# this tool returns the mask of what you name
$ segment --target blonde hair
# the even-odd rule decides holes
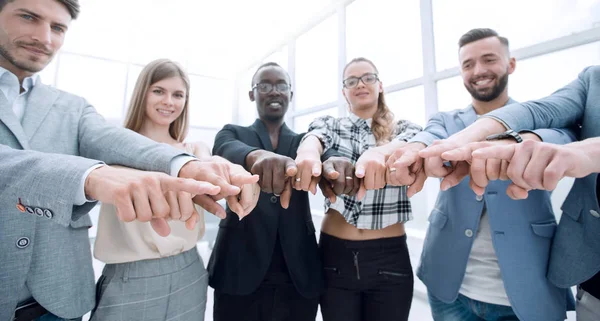
[[[371,129],[376,139],[377,146],[383,145],[390,142],[394,129],[394,115],[385,102],[384,92],[380,92],[378,98],[377,110],[376,111],[372,118]],[[344,68],[343,73],[345,73],[348,67],[352,64],[360,62],[365,62],[371,65],[377,74],[379,72],[373,62],[368,59],[362,57],[358,57],[351,60]]]
[[[189,116],[188,110],[189,104],[190,81],[188,75],[179,64],[167,59],[158,59],[147,64],[141,72],[136,82],[124,125],[128,129],[139,132],[146,117],[146,108],[147,94],[150,87],[156,83],[167,78],[178,77],[182,79],[186,86],[185,103],[181,115],[169,125],[169,133],[171,137],[179,142],[183,142],[188,132]]]

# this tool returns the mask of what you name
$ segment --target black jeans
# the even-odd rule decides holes
[[[406,235],[399,237],[360,241],[350,241],[337,238],[321,232],[319,243],[326,275],[326,289],[321,298],[321,309],[324,321],[399,321],[408,320],[413,294],[413,274],[406,242]]]
[[[293,284],[285,285],[262,285],[252,294],[243,296],[231,295],[214,290],[214,310],[213,317],[215,321],[314,321],[316,317],[318,306],[318,298],[308,299],[300,295],[295,288]]]

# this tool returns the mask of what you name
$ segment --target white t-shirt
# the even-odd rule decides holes
[[[487,303],[506,306],[511,306],[505,290],[497,257],[493,246],[489,222],[489,218],[486,211],[484,210],[481,217],[478,231],[477,231],[466,268],[465,275],[459,293],[471,299]]]

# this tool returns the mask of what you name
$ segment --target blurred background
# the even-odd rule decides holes
[[[466,107],[471,99],[464,87],[458,71],[457,43],[460,36],[471,28],[490,27],[509,39],[512,55],[517,58],[517,67],[509,82],[509,96],[519,101],[541,98],[573,80],[584,67],[600,63],[600,0],[349,0],[170,0],[80,0],[82,13],[70,28],[63,49],[41,75],[42,82],[87,98],[111,123],[121,126],[136,78],[145,64],[157,58],[169,58],[182,64],[191,75],[191,128],[188,141],[200,140],[211,146],[218,130],[227,123],[250,125],[256,117],[256,107],[247,99],[252,75],[260,63],[274,61],[286,68],[291,75],[294,97],[286,123],[297,132],[305,132],[313,118],[324,115],[343,116],[349,112],[341,94],[341,71],[346,62],[357,56],[368,57],[377,65],[385,88],[386,100],[398,119],[405,119],[423,125],[432,113]],[[439,189],[437,180],[429,179],[424,190],[412,199],[414,220],[407,224],[413,267],[417,266],[430,212]],[[417,278],[411,320],[431,320],[423,286]],[[207,214],[207,234],[199,246],[206,263],[216,234],[218,219]],[[553,205],[559,217],[561,203],[573,181],[566,178],[553,194]],[[323,216],[323,197],[319,194],[310,198],[316,226]],[[207,321],[212,314],[212,294],[208,295]],[[102,264],[95,261],[96,273],[100,273]],[[95,236],[95,226],[89,233],[92,240]],[[91,215],[97,220],[97,209]]]

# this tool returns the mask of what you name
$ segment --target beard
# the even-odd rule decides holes
[[[44,69],[51,60],[53,55],[48,49],[36,44],[16,43],[15,46],[3,44],[4,45],[0,45],[0,56],[14,66],[19,69],[28,72],[32,73],[36,73]],[[44,63],[38,58],[25,58],[20,60],[16,58],[13,52],[16,51],[18,45],[27,45],[38,49],[43,51],[47,54],[49,59]]]
[[[476,100],[485,102],[489,102],[499,97],[506,88],[508,83],[508,77],[509,75],[507,71],[504,75],[499,78],[497,83],[489,91],[483,92],[478,91],[470,85],[465,84],[465,87],[472,97]]]

